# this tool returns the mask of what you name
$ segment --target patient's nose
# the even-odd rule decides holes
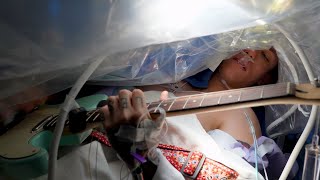
[[[246,49],[244,50],[242,50],[246,53],[253,59],[255,58],[257,54],[256,50]]]

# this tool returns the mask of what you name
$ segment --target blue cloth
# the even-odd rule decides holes
[[[213,73],[210,69],[206,69],[206,70],[200,72],[196,74],[185,79],[185,81],[186,81],[194,87],[199,88],[207,88],[210,80]]]

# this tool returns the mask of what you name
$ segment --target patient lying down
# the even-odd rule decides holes
[[[242,52],[223,61],[216,70],[215,72],[210,71],[209,69],[199,73],[180,82],[168,85],[143,86],[138,88],[144,91],[155,90],[162,91],[169,91],[169,96],[179,96],[197,93],[219,91],[241,88],[257,85],[263,85],[277,82],[278,58],[274,48],[261,50],[253,50],[247,49]],[[287,160],[279,148],[274,141],[268,138],[261,136],[261,129],[257,117],[251,108],[219,112],[214,112],[202,114],[196,114],[196,118],[200,123],[205,131],[215,140],[218,145],[226,150],[233,152],[241,157],[254,166],[255,161],[254,154],[254,141],[246,115],[249,115],[254,128],[259,147],[268,144],[269,152],[263,157],[263,161],[258,162],[259,169],[262,171],[262,162],[267,167],[268,175],[271,179],[278,179]],[[168,96],[166,92],[162,92],[162,100]],[[297,165],[290,175],[293,176],[297,170]]]
[[[274,141],[266,137],[261,136],[261,131],[258,119],[251,108],[242,109],[227,111],[168,118],[168,132],[161,142],[167,144],[178,146],[190,150],[202,151],[206,156],[211,158],[226,166],[228,172],[236,172],[237,176],[229,176],[224,173],[211,173],[205,174],[211,177],[213,174],[230,179],[236,178],[240,179],[244,178],[255,179],[254,171],[241,160],[244,160],[253,166],[255,166],[256,157],[254,153],[254,139],[250,129],[254,129],[257,142],[258,149],[264,149],[265,151],[258,152],[257,166],[260,172],[263,172],[263,166],[267,171],[269,179],[278,179],[286,162],[286,158]],[[246,50],[222,62],[215,72],[204,72],[209,74],[206,87],[199,87],[195,76],[174,84],[174,86],[170,85],[151,86],[137,87],[144,91],[154,90],[163,91],[160,96],[162,100],[168,98],[168,92],[173,96],[179,96],[193,93],[219,91],[272,83],[274,74],[277,70],[278,58],[275,50],[272,48],[268,50]],[[136,102],[136,99],[145,98],[141,91],[135,90],[132,92],[125,90],[121,90],[118,96],[109,97],[110,106],[103,108],[105,119],[113,119],[112,124],[106,120],[105,124],[107,129],[117,129],[120,124],[134,124],[138,122],[136,110],[146,109],[146,105],[140,106],[141,102]],[[168,176],[160,175],[155,171],[154,177],[161,178],[172,178],[175,176]],[[175,167],[177,166],[172,158],[165,155],[166,159]],[[296,171],[296,169],[291,172],[289,179],[293,177]],[[132,161],[124,161],[133,168]],[[252,126],[250,127],[247,116],[251,120]],[[178,156],[176,153],[168,152],[174,156]],[[130,157],[123,155],[124,159],[130,159]],[[114,116],[123,113],[123,117]],[[126,101],[126,108],[122,107]],[[114,149],[119,150],[120,145]],[[162,150],[163,154],[169,153]],[[129,106],[131,110],[126,110]],[[227,155],[222,157],[222,154]]]
[[[108,105],[101,108],[101,112],[104,116],[104,126],[107,132],[112,148],[107,147],[94,143],[80,147],[72,153],[60,158],[57,171],[59,179],[91,179],[94,175],[94,179],[122,179],[126,178],[139,179],[184,179],[192,176],[196,179],[263,179],[265,175],[262,170],[265,166],[269,179],[278,179],[285,165],[287,159],[273,140],[262,136],[259,122],[257,117],[251,108],[232,110],[219,112],[171,117],[166,119],[167,126],[163,125],[164,120],[159,119],[151,121],[147,119],[152,119],[147,109],[146,102],[147,100],[143,91],[158,91],[159,98],[164,100],[170,97],[186,95],[197,93],[219,91],[274,83],[277,70],[278,59],[276,51],[272,48],[261,50],[244,50],[240,53],[223,61],[215,71],[206,70],[194,76],[170,85],[146,86],[131,91],[122,89],[117,96],[109,96]],[[128,138],[128,133],[137,133],[135,127],[144,129],[145,138],[136,139]],[[256,158],[254,149],[255,139],[252,134],[253,129],[256,137],[259,157]],[[147,127],[162,127],[160,134],[158,129],[153,130],[147,129]],[[297,169],[292,169],[289,179],[295,175]],[[256,173],[255,167],[256,165],[260,173]],[[141,158],[147,162],[140,163]],[[248,118],[252,123],[251,127],[248,122]],[[64,170],[68,166],[68,173]],[[141,122],[146,123],[141,127]],[[116,151],[118,157],[114,156]],[[154,123],[159,121],[163,123]]]

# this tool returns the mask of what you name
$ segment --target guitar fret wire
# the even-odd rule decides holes
[[[57,115],[50,121],[51,122],[47,125],[50,126],[54,125],[54,124],[56,121],[58,117],[58,115]]]
[[[190,96],[189,96],[184,105],[183,108],[184,109],[186,105],[190,98]]]
[[[208,94],[204,94],[201,101],[199,105],[201,107],[204,100],[207,95]]]
[[[41,128],[43,128],[46,124],[47,123],[52,120],[52,118],[55,116],[51,115],[47,117],[42,121],[32,128],[31,132],[30,130],[31,133],[36,131],[40,129]]]
[[[88,121],[99,109],[95,109],[97,110],[93,110],[95,111],[93,112],[92,113],[86,120],[87,123]]]
[[[170,110],[176,99],[177,98],[174,98],[168,109],[169,112]]]
[[[147,108],[152,104],[150,103],[148,103],[147,106]]]
[[[160,106],[164,101],[163,99],[158,105],[154,111],[154,113],[157,111]]]
[[[240,91],[239,98],[238,97],[238,102],[240,102],[242,93],[242,91]]]
[[[41,126],[43,128],[46,124],[46,122],[47,124],[49,120],[50,121],[54,119],[54,117],[55,116],[51,115],[46,119],[48,120],[44,120],[41,124],[39,124],[37,128],[36,126],[36,130],[38,130]]]
[[[260,96],[261,100],[263,98],[264,92],[264,87],[263,85],[262,90]]]
[[[217,103],[217,104],[221,104],[220,103],[222,96],[221,94]]]
[[[56,124],[57,120],[57,118],[55,119],[51,122],[49,126],[54,126]]]
[[[92,121],[93,122],[99,117],[100,113],[97,113],[97,114]]]

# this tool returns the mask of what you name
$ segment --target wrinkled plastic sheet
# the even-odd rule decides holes
[[[298,82],[307,82],[308,78],[297,55],[284,36],[271,25],[276,21],[287,30],[304,50],[316,75],[319,74],[319,50],[320,43],[316,33],[320,27],[319,2],[314,0],[291,0],[287,1],[279,0],[246,1],[238,0],[221,1],[205,0],[200,1],[164,0],[139,0],[97,1],[79,0],[75,1],[43,0],[32,1],[10,0],[0,2],[0,97],[2,104],[10,106],[51,94],[72,86],[75,81],[90,63],[101,56],[105,57],[104,61],[90,78],[92,82],[107,85],[139,85],[175,82],[197,73],[207,68],[214,68],[224,59],[245,48],[259,49],[274,46],[280,58],[279,82],[296,81],[292,74],[292,66],[297,70]],[[270,106],[267,110],[267,119],[271,121],[279,117],[288,110],[291,106]],[[291,117],[289,131],[304,125],[307,118],[298,111]],[[308,112],[308,107],[301,107]]]

